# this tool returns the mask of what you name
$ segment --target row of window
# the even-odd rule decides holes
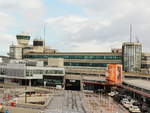
[[[19,76],[20,77],[24,76],[24,70],[20,69],[12,69],[0,68],[0,75],[14,76]]]
[[[108,63],[75,63],[69,62],[65,62],[64,65],[67,66],[81,66],[94,67],[107,67]],[[115,64],[116,64],[116,63],[115,62]]]
[[[33,76],[33,74],[64,74],[63,71],[64,70],[27,70],[26,72],[26,76]]]
[[[143,64],[142,63],[141,68],[150,68],[150,64]]]
[[[99,76],[99,74],[94,74],[86,73],[74,72],[66,72],[66,74],[69,74],[80,75],[93,76]]]
[[[99,59],[110,60],[121,60],[121,56],[77,56],[69,55],[71,56],[67,55],[59,56],[45,55],[24,55],[24,58],[58,58],[71,59],[95,59],[99,60],[97,59],[101,60]]]
[[[27,70],[26,72],[26,76],[33,76],[33,74],[64,74],[63,70]],[[1,68],[0,69],[0,75],[6,75],[6,74],[15,76],[16,75],[20,76],[23,75],[24,71],[16,70],[10,70],[8,71],[7,69],[7,73],[5,69]]]
[[[19,35],[15,36],[18,38],[16,39],[25,39],[29,40],[30,38],[30,36],[26,36]]]
[[[148,60],[149,62],[150,58],[149,56],[144,56],[143,55],[142,60]]]

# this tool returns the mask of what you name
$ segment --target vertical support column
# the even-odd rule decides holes
[[[27,87],[27,80],[25,78],[25,103],[27,103],[27,93],[26,95]]]
[[[83,81],[83,76],[84,75],[80,74],[81,78],[80,76],[80,90],[83,91],[84,90],[83,85],[84,84]]]
[[[80,89],[82,92],[84,88],[83,87],[83,83],[84,85],[83,80],[80,80]]]
[[[30,78],[29,81],[29,87],[31,87],[32,82]]]
[[[63,80],[63,89],[65,90],[66,83],[65,80],[66,80],[64,75]]]
[[[46,87],[46,83],[48,82],[44,81],[44,87]]]

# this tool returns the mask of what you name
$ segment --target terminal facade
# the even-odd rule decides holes
[[[46,46],[45,45],[44,41],[42,40],[35,39],[33,42],[33,45],[29,45],[30,38],[32,38],[27,34],[22,34],[24,33],[16,35],[16,36],[18,43],[17,45],[11,45],[10,48],[10,58],[15,59],[21,60],[21,59],[25,60],[42,61],[43,61],[45,65],[48,65],[48,59],[53,58],[59,58],[63,59],[63,65],[66,67],[77,67],[88,68],[88,67],[95,68],[99,68],[104,69],[106,68],[108,64],[122,64],[123,66],[123,70],[127,72],[140,72],[149,73],[150,63],[150,53],[143,53],[142,50],[142,44],[138,42],[129,42],[123,43],[122,48],[120,49],[112,49],[112,51],[110,52],[58,52],[54,49],[51,49]]]
[[[44,86],[44,85],[57,87],[55,86],[60,85],[66,89],[77,90],[90,89],[95,90],[102,86],[105,86],[104,82],[106,81],[105,73],[109,64],[122,65],[123,71],[128,72],[140,72],[149,73],[150,54],[142,52],[142,44],[135,42],[124,42],[121,49],[114,49],[110,52],[59,52],[53,49],[48,48],[45,44],[43,40],[37,39],[33,40],[33,45],[30,45],[29,42],[31,37],[27,34],[21,33],[16,36],[18,43],[17,45],[11,45],[10,48],[9,57],[0,57],[0,76],[0,80],[4,80],[5,83],[14,83],[22,85],[33,85],[38,86],[36,85]],[[96,82],[103,84],[99,86]]]

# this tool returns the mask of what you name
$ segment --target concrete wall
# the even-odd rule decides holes
[[[25,64],[7,64],[6,76],[11,76],[18,77],[22,77],[26,76],[26,70],[25,72],[26,68]]]
[[[5,56],[0,56],[0,63],[9,63],[10,61],[9,57]]]
[[[14,59],[22,59],[22,47],[16,46],[12,46],[14,47],[10,47],[10,57]]]
[[[48,58],[48,66],[53,67],[63,67],[64,65],[64,59],[62,58]]]

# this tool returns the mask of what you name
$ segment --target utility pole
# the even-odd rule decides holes
[[[43,33],[44,37],[44,53],[45,51],[46,40],[45,36],[46,32],[45,26],[45,22],[44,25],[44,29]]]

